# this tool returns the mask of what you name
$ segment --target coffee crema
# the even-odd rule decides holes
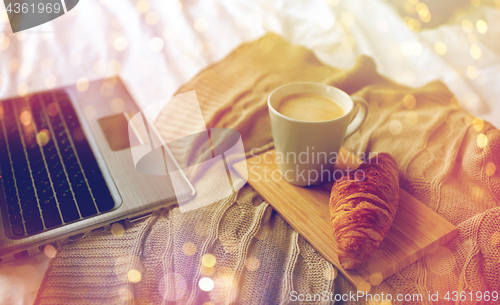
[[[339,103],[322,95],[314,93],[297,93],[285,97],[281,99],[276,110],[283,115],[287,117],[302,121],[316,122],[332,120],[343,116],[345,112]]]

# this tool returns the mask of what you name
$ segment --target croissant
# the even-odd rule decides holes
[[[338,248],[338,258],[343,268],[347,270],[353,270],[368,259],[377,248],[388,232],[395,216],[399,200],[399,182],[397,164],[393,157],[386,153],[381,153],[362,164],[357,171],[352,172],[335,182],[332,188],[329,206],[334,235]]]

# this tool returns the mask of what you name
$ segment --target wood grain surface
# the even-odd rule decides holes
[[[274,209],[326,259],[331,262],[346,279],[360,291],[369,291],[371,287],[379,284],[384,280],[422,257],[434,249],[447,243],[457,235],[457,228],[401,188],[399,207],[394,221],[386,237],[368,261],[363,264],[355,271],[347,271],[341,268],[337,255],[337,246],[333,236],[329,208],[329,199],[332,183],[309,187],[299,187],[279,179],[278,164],[268,161],[275,160],[274,149],[263,154],[247,159],[247,168],[243,165],[244,161],[234,165],[235,169],[240,172],[248,169],[248,182]],[[353,170],[359,165],[354,157],[342,149],[337,159],[347,161],[336,165],[336,168],[344,169],[348,166]]]

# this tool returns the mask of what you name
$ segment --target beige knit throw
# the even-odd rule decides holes
[[[324,82],[365,98],[370,105],[370,113],[364,126],[343,144],[353,152],[390,152],[399,163],[401,186],[431,208],[459,227],[459,236],[447,245],[440,248],[373,288],[373,293],[421,293],[426,304],[428,291],[440,293],[441,301],[447,291],[500,291],[500,208],[500,133],[489,124],[472,117],[462,110],[443,84],[435,82],[418,89],[410,89],[396,84],[378,75],[373,60],[362,56],[350,72],[334,69],[319,62],[313,53],[302,47],[292,46],[276,35],[269,34],[257,41],[242,45],[222,61],[204,70],[178,92],[196,90],[207,126],[232,128],[241,132],[246,151],[268,145],[272,141],[265,101],[267,94],[279,85],[296,81]],[[123,236],[106,235],[87,239],[60,247],[57,257],[51,260],[36,300],[36,304],[164,304],[174,302],[181,304],[202,304],[207,301],[216,304],[272,304],[289,303],[292,290],[298,294],[345,293],[352,289],[319,254],[280,217],[254,190],[246,185],[237,195],[189,213],[180,213],[176,206],[126,230]],[[156,123],[161,133],[169,131],[170,121],[175,119],[165,110]],[[215,286],[207,292],[201,290],[200,278],[210,278]],[[210,183],[202,177],[192,176],[196,186],[210,187]]]

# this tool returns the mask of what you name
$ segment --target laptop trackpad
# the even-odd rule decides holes
[[[139,143],[134,133],[131,134],[132,139],[129,138],[128,125],[128,118],[133,117],[134,113],[130,112],[126,112],[118,114],[101,118],[98,121],[101,128],[110,147],[112,151],[117,151],[129,148],[131,147],[131,141],[134,143]]]

